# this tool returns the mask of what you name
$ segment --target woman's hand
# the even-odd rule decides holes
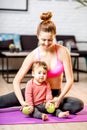
[[[29,104],[24,101],[21,102],[21,107],[28,106],[28,105]]]
[[[54,97],[52,101],[55,105],[55,108],[58,108],[60,104],[61,100],[59,97]]]

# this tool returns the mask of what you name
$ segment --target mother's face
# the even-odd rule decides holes
[[[39,41],[39,45],[40,45],[46,48],[51,47],[53,43],[55,36],[56,35],[54,35],[50,32],[45,32],[41,31],[38,37]]]

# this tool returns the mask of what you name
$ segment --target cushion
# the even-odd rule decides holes
[[[67,48],[68,44],[70,44],[71,48],[71,51],[75,51],[79,49],[78,48],[76,44],[72,39],[69,39],[64,41],[64,46],[66,46]]]
[[[0,41],[6,41],[12,39],[13,39],[14,43],[16,48],[20,48],[18,49],[21,50],[20,37],[20,35],[18,34],[10,34],[4,33],[0,33]]]
[[[67,43],[70,43],[71,45],[71,51],[73,52],[77,52],[78,50],[78,48],[76,44],[76,40],[74,35],[58,35],[57,34],[56,39],[58,42],[58,43],[62,43],[62,45],[67,46]],[[61,41],[63,42],[60,42]]]
[[[9,39],[11,40],[1,41],[0,42],[0,51],[8,51],[9,50],[9,46],[12,42],[13,45],[14,43],[13,39]]]
[[[36,35],[21,35],[21,39],[20,37],[21,42],[21,46],[23,51],[31,51],[37,47],[38,45],[38,40]]]

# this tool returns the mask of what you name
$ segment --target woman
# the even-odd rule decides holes
[[[1,97],[2,98],[3,102],[2,108],[3,107],[7,107],[20,105],[25,106],[28,104],[24,101],[23,95],[24,91],[23,89],[21,93],[21,82],[24,77],[30,69],[33,62],[40,60],[41,61],[45,61],[47,64],[49,68],[47,80],[49,81],[52,91],[53,96],[59,96],[55,99],[55,103],[56,107],[62,108],[60,109],[64,111],[69,111],[74,114],[78,112],[83,109],[83,103],[81,100],[71,97],[64,97],[68,92],[71,88],[73,84],[73,74],[71,60],[69,52],[66,47],[62,46],[58,44],[55,44],[54,40],[56,35],[56,28],[55,24],[51,21],[52,13],[50,12],[46,12],[48,13],[42,13],[41,18],[40,16],[41,20],[42,20],[37,29],[37,35],[39,42],[39,46],[28,55],[25,59],[22,65],[14,79],[13,83],[15,95],[14,94],[14,93],[9,94],[2,97],[1,96],[0,100],[1,102]],[[63,90],[61,92],[62,86],[63,72],[65,73],[66,79],[66,83]],[[15,96],[16,94],[16,98]],[[9,101],[6,101],[7,100]]]

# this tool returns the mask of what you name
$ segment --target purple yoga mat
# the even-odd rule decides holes
[[[19,108],[10,108],[0,109],[0,125],[15,124],[39,124],[54,123],[60,123],[67,122],[65,123],[74,122],[87,122],[87,106],[85,106],[83,110],[77,114],[75,115],[71,115],[67,118],[61,118],[55,117],[50,114],[48,114],[49,120],[45,121],[41,120],[42,119],[37,119],[29,117],[30,116],[25,115],[21,112]]]

